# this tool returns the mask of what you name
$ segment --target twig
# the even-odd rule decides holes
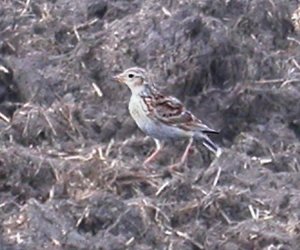
[[[300,79],[298,78],[290,79],[286,79],[280,78],[278,79],[266,79],[255,81],[254,82],[254,83],[259,84],[274,83],[282,83],[280,87],[280,88],[285,86],[285,85],[289,83],[294,82],[300,81]]]
[[[75,33],[76,38],[78,41],[79,43],[81,40],[81,39],[76,26],[74,26],[73,29],[74,35]]]
[[[159,196],[164,189],[168,186],[169,186],[170,182],[171,181],[168,181],[164,183],[158,190],[155,194],[155,196]]]
[[[230,226],[232,224],[232,222],[225,212],[220,208],[219,207],[220,211],[220,212],[222,216]]]
[[[168,10],[163,6],[162,9],[162,11],[166,16],[171,17],[172,15],[170,11]]]
[[[27,0],[25,4],[25,6],[21,13],[20,14],[21,16],[25,14],[27,11],[29,7],[30,3],[31,0]]]
[[[131,237],[125,244],[127,247],[133,243],[135,239],[134,237]]]
[[[96,22],[100,19],[96,18],[94,19],[93,19],[90,21],[77,26],[76,25],[76,30],[79,30],[87,28],[90,26],[91,26],[96,23]]]
[[[200,243],[191,238],[187,233],[179,231],[175,231],[175,234],[180,237],[191,242],[191,243],[199,249],[205,249],[204,246]]]
[[[300,41],[299,41],[296,39],[292,37],[287,37],[287,40],[292,41],[298,44],[299,45],[300,45]]]
[[[52,131],[54,136],[57,136],[57,133],[54,127],[47,114],[45,113],[47,112],[42,112],[42,116],[43,115],[45,119]]]
[[[300,70],[300,66],[296,60],[295,59],[294,57],[292,60],[292,61],[294,65],[295,65],[298,70]]]
[[[103,153],[103,151],[102,147],[98,147],[96,150],[98,154],[98,156],[101,161],[105,161],[106,159]]]
[[[96,93],[99,97],[102,97],[103,95],[103,93],[99,87],[100,86],[97,86],[93,81],[92,85]]]
[[[111,151],[111,149],[115,141],[113,140],[115,139],[111,139],[105,151],[104,156],[107,157],[108,157]]]
[[[273,161],[272,158],[268,157],[263,157],[265,158],[262,157],[260,158],[259,159],[260,164],[264,165],[267,164],[271,163]]]
[[[157,221],[158,223],[159,219],[158,221],[158,216],[160,215],[164,218],[167,223],[170,223],[171,221],[171,220],[167,215],[167,214],[163,212],[160,208],[154,205],[147,202],[147,200],[143,199],[142,201],[143,205],[149,208],[151,208],[155,210],[155,221]]]
[[[248,208],[252,217],[254,220],[258,220],[259,218],[259,211],[258,209],[255,213],[253,206],[251,204],[247,206],[249,207]]]
[[[281,78],[279,79],[266,79],[255,81],[253,82],[258,84],[271,83],[280,83],[285,81],[285,79]]]
[[[280,87],[281,88],[290,83],[295,82],[300,82],[300,79],[294,78],[296,79],[293,79],[287,80],[282,83]]]
[[[9,117],[5,116],[4,114],[0,112],[0,118],[6,122],[6,123],[10,123],[10,121]]]
[[[222,171],[221,167],[218,167],[218,170],[215,178],[213,184],[214,188],[216,186],[220,177],[221,171]]]
[[[88,156],[76,155],[72,156],[68,156],[62,157],[66,160],[79,160],[84,162],[89,161],[92,159],[93,159],[93,157],[95,153],[96,152],[93,152],[87,155]]]
[[[0,71],[2,71],[6,74],[9,74],[9,70],[5,67],[2,65],[0,65]]]
[[[90,212],[90,208],[87,206],[84,210],[82,214],[79,218],[76,223],[76,227],[78,227],[81,223],[84,218],[88,217],[88,216]]]

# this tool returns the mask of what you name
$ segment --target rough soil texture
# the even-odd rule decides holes
[[[300,11],[297,0],[168,0],[164,1],[120,0],[41,0],[29,1],[2,0],[0,10],[0,210],[0,250],[77,249],[118,250],[127,249],[147,250],[154,249],[184,250],[213,249],[237,250],[242,249],[300,249],[300,57]],[[152,150],[155,143],[140,132],[128,114],[127,105],[130,94],[129,89],[114,82],[112,76],[131,66],[141,66],[151,71],[158,87],[182,100],[188,108],[208,124],[222,132],[213,139],[224,148],[223,154],[217,159],[200,145],[195,145],[182,172],[169,173],[167,166],[178,159],[186,142],[180,141],[167,145],[157,162],[148,168],[142,165],[143,160]]]

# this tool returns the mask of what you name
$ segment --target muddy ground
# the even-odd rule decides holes
[[[21,249],[90,249],[107,250],[136,249],[140,250],[161,249],[177,250],[214,249],[236,250],[241,249],[300,249],[300,243],[300,140],[300,10],[298,1],[262,0],[168,0],[164,1],[122,0],[107,1],[103,0],[2,0],[0,10],[0,216],[1,225],[0,249],[14,250]],[[225,150],[217,159],[199,144],[191,151],[183,172],[169,173],[167,166],[177,160],[187,142],[180,141],[167,145],[156,163],[148,169],[142,165],[143,159],[153,150],[154,142],[140,132],[128,114],[127,105],[130,94],[127,88],[114,82],[111,76],[131,66],[139,66],[150,70],[158,88],[179,97],[198,117],[222,133],[213,139]]]

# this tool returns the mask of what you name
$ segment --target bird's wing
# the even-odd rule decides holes
[[[148,110],[148,116],[150,116],[154,119],[167,125],[177,127],[188,131],[193,130],[205,133],[218,133],[218,132],[210,128],[206,125],[189,111],[185,108],[181,101],[174,97],[170,96],[165,96],[158,93],[153,93],[155,94],[144,96],[143,98]]]

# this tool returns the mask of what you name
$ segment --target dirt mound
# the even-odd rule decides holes
[[[194,0],[158,1],[114,1],[98,0],[80,1],[60,0],[16,1],[6,0],[0,10],[0,163],[1,249],[206,249],[299,249],[299,222],[300,100],[299,1],[237,0],[198,1]],[[179,141],[165,148],[157,162],[150,168],[143,167],[142,162],[154,145],[153,141],[142,134],[129,116],[127,109],[129,90],[113,81],[111,76],[131,66],[140,66],[149,70],[158,87],[182,100],[190,110],[211,126],[222,132],[215,139],[225,150],[218,159],[197,144],[189,156],[184,172],[170,173],[165,166],[177,160],[186,143]]]

